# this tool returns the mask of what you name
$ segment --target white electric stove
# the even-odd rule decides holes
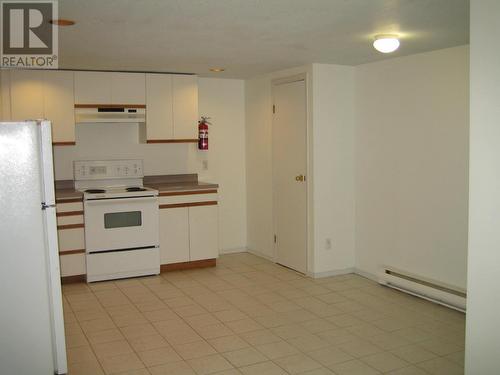
[[[84,193],[85,238],[87,278],[88,282],[157,274],[160,274],[158,193],[158,191],[143,186],[143,169],[142,160],[103,160],[99,161],[74,161],[75,188]]]

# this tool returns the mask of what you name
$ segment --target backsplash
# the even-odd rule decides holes
[[[73,179],[73,160],[143,159],[144,163],[144,175],[184,174],[189,173],[199,173],[201,168],[202,160],[208,156],[204,153],[197,151],[197,144],[144,144],[139,142],[139,125],[132,123],[115,124],[108,123],[104,124],[77,124],[76,129],[76,146],[54,146],[55,179],[60,180]]]

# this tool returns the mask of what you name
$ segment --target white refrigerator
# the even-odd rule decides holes
[[[0,329],[0,374],[39,375],[67,374],[67,367],[58,249],[51,132],[51,125],[49,121],[27,121],[25,122],[0,122]]]

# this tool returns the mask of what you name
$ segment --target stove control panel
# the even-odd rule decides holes
[[[99,160],[97,161],[93,160],[91,161],[74,161],[74,177],[76,181],[83,180],[93,180],[116,179],[141,178],[143,177],[143,160]]]

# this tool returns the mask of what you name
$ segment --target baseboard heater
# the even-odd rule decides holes
[[[384,267],[378,280],[380,284],[396,289],[404,292],[454,309],[463,312],[466,310],[466,291],[457,288],[440,282],[417,276],[413,274],[390,267]]]

